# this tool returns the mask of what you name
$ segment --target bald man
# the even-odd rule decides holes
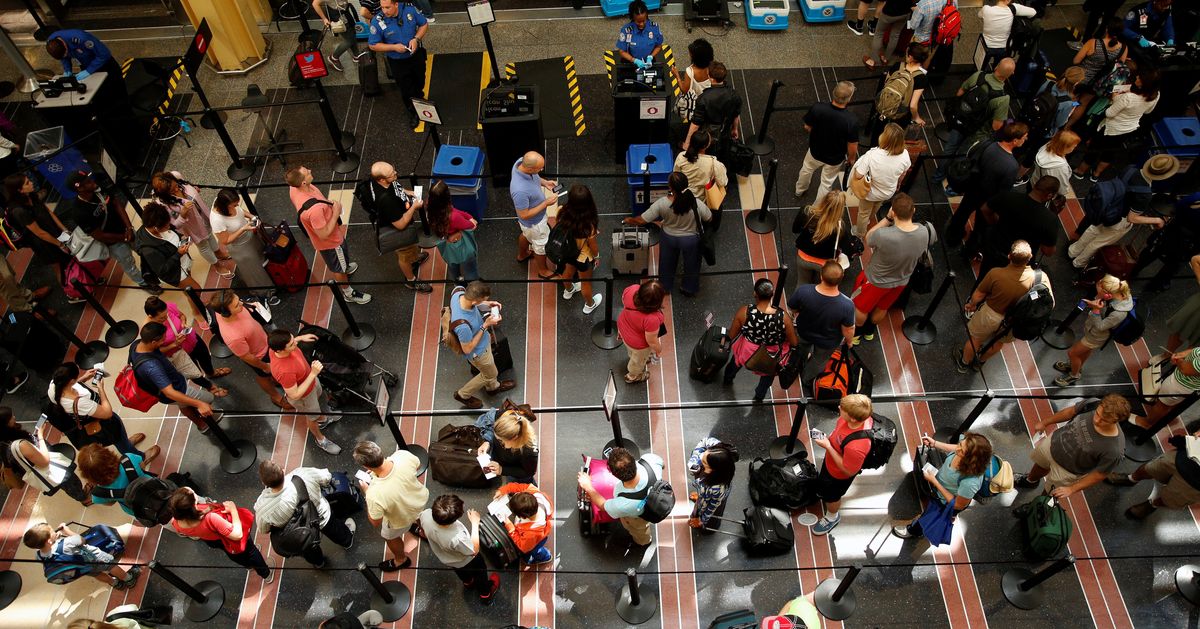
[[[544,279],[554,277],[552,273],[542,273],[548,270],[545,259],[545,247],[549,237],[550,229],[547,218],[547,209],[557,201],[555,196],[546,197],[543,189],[551,190],[557,185],[556,181],[543,179],[538,175],[545,168],[545,158],[536,152],[531,150],[513,164],[511,175],[510,192],[521,231],[518,243],[517,261],[526,262],[532,257],[535,263],[535,272]]]
[[[1005,91],[1005,84],[1014,73],[1016,68],[1015,61],[1009,56],[998,62],[993,73],[977,72],[968,77],[962,84],[955,95],[959,98],[977,86],[982,86],[989,90],[989,99],[987,105],[987,115],[976,120],[952,122],[950,132],[946,141],[943,145],[943,154],[950,155],[966,151],[974,142],[985,139],[1001,128],[1008,116],[1010,98]],[[934,177],[935,182],[940,183],[944,180],[946,167],[954,158],[939,160],[939,165]],[[947,196],[958,196],[951,190],[947,190]]]
[[[417,216],[422,200],[415,197],[413,191],[403,189],[399,184],[396,171],[390,163],[380,161],[373,164],[371,168],[372,183],[371,190],[374,219],[380,229],[389,226],[396,231],[380,232],[388,235],[380,241],[381,253],[391,250],[395,251],[399,267],[405,278],[404,286],[417,292],[429,293],[433,290],[430,284],[418,281],[417,273],[420,266],[430,255],[420,251]]]

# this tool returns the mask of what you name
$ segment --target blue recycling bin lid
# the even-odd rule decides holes
[[[437,154],[433,166],[432,177],[443,179],[448,186],[464,188],[475,188],[479,186],[484,164],[484,154],[481,148],[470,146],[443,145]]]
[[[1171,148],[1162,149],[1169,154],[1179,157],[1193,157],[1200,156],[1200,122],[1194,117],[1167,117],[1154,124],[1154,130],[1162,144]]]
[[[662,143],[658,144],[632,144],[628,147],[626,162],[629,185],[641,185],[643,180],[642,164],[646,163],[651,176],[651,185],[665,185],[672,170],[674,161],[669,144]]]

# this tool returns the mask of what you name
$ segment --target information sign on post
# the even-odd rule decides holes
[[[419,120],[428,123],[440,126],[441,122],[435,104],[431,101],[415,98],[411,99]]]
[[[471,26],[476,27],[495,22],[495,17],[489,0],[474,0],[467,3],[466,7]]]
[[[208,24],[206,19],[203,18],[183,59],[183,65],[188,74],[194,76],[202,63],[212,39],[212,31]]]
[[[642,98],[640,102],[639,119],[644,120],[662,120],[666,119],[667,102],[666,98]]]
[[[297,68],[302,78],[307,80],[324,78],[328,76],[328,70],[322,53],[319,51],[297,52],[294,56],[297,64]]]

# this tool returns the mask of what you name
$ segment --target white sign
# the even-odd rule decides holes
[[[607,420],[611,421],[613,411],[616,407],[617,395],[617,390],[615,377],[612,371],[610,370],[609,378],[606,384],[602,399],[602,404],[604,408],[604,412]]]
[[[639,120],[663,120],[666,118],[667,106],[667,98],[644,98],[640,100]]]
[[[490,4],[489,0],[476,0],[467,2],[467,11],[471,26],[481,26],[495,21],[495,16]]]
[[[421,121],[440,126],[441,122],[435,104],[430,101],[414,98],[413,97],[412,102],[418,117]]]

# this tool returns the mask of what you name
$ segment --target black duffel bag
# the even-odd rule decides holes
[[[472,488],[482,488],[490,485],[491,481],[486,478],[477,458],[479,454],[478,448],[484,441],[480,429],[475,426],[461,426],[447,425],[439,430],[437,440],[428,447],[429,470],[434,480],[449,486]]]

